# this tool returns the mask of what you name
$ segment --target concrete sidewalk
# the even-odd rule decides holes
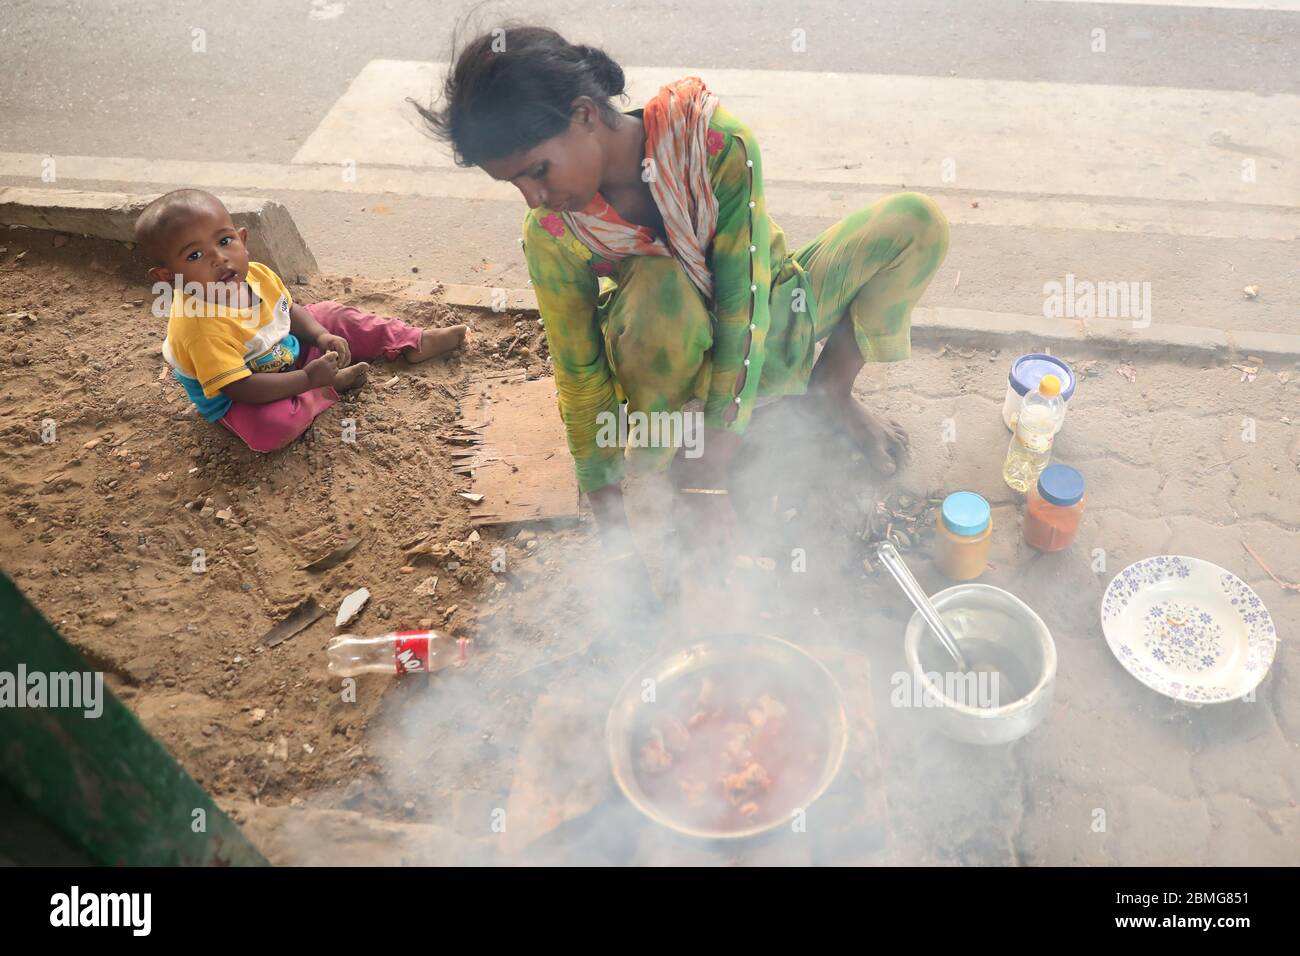
[[[771,623],[776,632],[812,641],[834,636],[870,657],[898,861],[974,864],[1293,865],[1300,863],[1300,689],[1293,639],[1300,621],[1300,593],[1283,591],[1242,548],[1246,541],[1282,580],[1300,583],[1300,370],[1292,363],[1267,365],[1252,383],[1219,362],[1133,361],[1134,383],[1118,373],[1118,360],[1072,353],[1062,356],[1090,372],[1079,385],[1052,459],[1078,467],[1087,482],[1086,511],[1079,537],[1069,551],[1044,556],[1026,546],[1019,531],[1023,504],[999,476],[1009,436],[999,414],[1011,352],[918,349],[911,362],[869,367],[858,380],[861,400],[899,420],[910,432],[914,461],[887,486],[922,494],[928,489],[973,490],[994,506],[991,567],[979,580],[1012,591],[1037,611],[1054,634],[1059,660],[1054,711],[1044,724],[1015,744],[983,748],[954,743],[936,732],[925,711],[889,708],[889,676],[905,669],[901,634],[912,609],[884,574],[853,584],[814,569],[843,567],[854,558],[843,529],[819,523],[817,500],[779,502],[800,512],[776,557],[793,543],[807,547],[809,574],[785,574],[778,583],[787,593]],[[1120,666],[1106,645],[1100,622],[1101,597],[1111,578],[1134,560],[1157,554],[1186,554],[1216,563],[1248,582],[1269,609],[1280,639],[1277,655],[1254,700],[1195,707],[1169,700],[1143,686]],[[916,576],[931,594],[952,584],[934,570],[927,553],[906,555]],[[783,442],[785,457],[801,455],[796,443]]]

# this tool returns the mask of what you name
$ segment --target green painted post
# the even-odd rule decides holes
[[[267,861],[204,791],[99,680],[101,714],[88,717],[87,708],[53,707],[52,688],[57,682],[65,695],[71,695],[72,682],[53,675],[93,674],[93,669],[51,626],[4,573],[0,571],[0,795],[19,805],[27,816],[40,820],[63,837],[63,853],[51,845],[50,862],[67,857],[67,846],[92,862],[107,865],[267,865]],[[17,694],[30,703],[43,678],[46,686],[46,706],[18,706]],[[31,858],[27,847],[22,862],[43,862]]]

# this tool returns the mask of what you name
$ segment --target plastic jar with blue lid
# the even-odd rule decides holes
[[[1018,357],[1013,363],[1008,376],[1008,385],[1001,415],[1008,429],[1014,432],[1016,420],[1025,394],[1037,388],[1042,378],[1048,374],[1056,375],[1061,383],[1061,396],[1068,410],[1068,403],[1075,391],[1076,379],[1071,367],[1061,359],[1044,353],[1030,353]]]
[[[1044,469],[1028,493],[1023,526],[1024,538],[1031,547],[1044,552],[1060,551],[1070,547],[1077,535],[1084,507],[1085,483],[1082,475],[1075,469],[1065,464],[1053,464]]]
[[[945,576],[958,581],[972,580],[982,574],[987,565],[992,533],[991,510],[987,501],[977,493],[961,491],[948,495],[943,502],[937,521],[937,534],[934,547],[934,559],[936,566]]]

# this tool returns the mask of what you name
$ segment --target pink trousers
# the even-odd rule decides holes
[[[256,452],[269,452],[283,448],[302,435],[310,426],[316,417],[338,401],[338,393],[329,386],[309,390],[298,395],[262,404],[234,402],[220,422]],[[329,301],[304,306],[327,331],[347,340],[353,362],[382,358],[393,360],[405,349],[420,346],[422,331],[397,319],[378,316],[336,302]],[[312,345],[302,348],[294,369],[300,369],[324,353]]]

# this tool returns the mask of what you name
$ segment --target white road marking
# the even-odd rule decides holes
[[[365,195],[390,194],[399,197],[491,201],[514,206],[522,222],[525,204],[515,187],[496,182],[478,169],[408,169],[361,165],[355,168],[355,181],[344,181],[340,165],[241,163],[56,155],[57,180],[51,188],[67,188],[95,183],[95,188],[121,188],[119,184],[138,184],[140,193],[186,185],[235,194],[263,195],[283,191],[329,192]],[[1238,206],[1100,201],[948,191],[931,191],[952,224],[1084,230],[1212,238],[1292,241],[1300,238],[1300,210],[1268,206]],[[837,219],[899,188],[819,187],[768,178],[768,211],[783,227],[796,217]],[[0,176],[37,186],[46,154],[0,153]]]
[[[922,189],[933,187],[1015,194],[1300,206],[1300,95],[1178,89],[914,76],[664,67],[628,69],[630,108],[641,105],[664,84],[686,75],[701,75],[726,106],[754,130],[762,149],[767,177],[804,182],[878,187],[899,183]],[[428,102],[446,65],[411,61],[374,60],[365,67],[293,158],[296,163],[356,163],[452,169],[450,150],[427,135],[407,96]]]
[[[1141,0],[1033,0],[1033,2],[1054,2],[1107,4],[1224,9],[1265,11],[1300,12],[1300,0],[1198,0]]]

